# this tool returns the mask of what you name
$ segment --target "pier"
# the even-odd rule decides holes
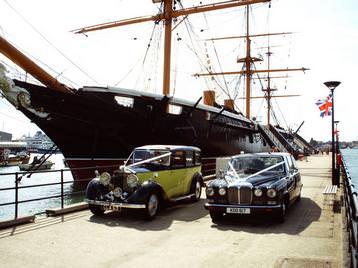
[[[207,211],[203,207],[205,201],[204,197],[197,203],[186,203],[163,210],[153,221],[146,221],[131,213],[120,214],[115,212],[106,213],[103,217],[94,216],[87,210],[65,214],[61,216],[39,218],[33,223],[0,230],[0,262],[2,267],[212,267],[350,267],[348,235],[344,216],[345,211],[341,197],[343,189],[339,187],[336,194],[323,194],[325,187],[331,184],[331,159],[329,155],[313,155],[302,161],[298,161],[303,183],[302,199],[289,209],[285,222],[280,224],[263,217],[257,218],[244,218],[228,217],[217,223],[212,223]]]

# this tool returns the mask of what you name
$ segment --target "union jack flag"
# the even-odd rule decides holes
[[[332,99],[331,94],[329,94],[326,99],[322,100],[318,100],[316,103],[320,111],[320,115],[323,119],[324,116],[330,116],[332,112]]]

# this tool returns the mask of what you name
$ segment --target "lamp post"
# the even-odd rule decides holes
[[[341,82],[337,81],[327,81],[329,82],[324,82],[324,85],[328,87],[331,91],[332,109],[332,134],[331,132],[332,136],[332,185],[338,185],[338,179],[336,175],[335,160],[335,146],[334,127],[334,89],[338,86],[339,86]]]
[[[335,134],[336,142],[335,147],[336,145],[335,149],[336,147],[336,152],[337,154],[339,150],[339,146],[338,131],[338,123],[341,122],[336,120],[334,121],[335,127]]]
[[[341,157],[338,156],[339,152],[339,144],[338,127],[338,123],[341,121],[334,121],[335,127],[335,136],[336,140],[335,149],[337,157],[336,158],[336,175],[338,186],[340,182],[340,165]]]

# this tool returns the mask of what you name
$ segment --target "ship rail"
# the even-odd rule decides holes
[[[344,198],[345,215],[347,224],[346,228],[349,235],[349,247],[348,249],[350,253],[351,257],[351,267],[356,268],[358,261],[358,190],[352,182],[352,179],[344,159],[343,158],[342,165],[342,179],[344,191],[343,200]]]

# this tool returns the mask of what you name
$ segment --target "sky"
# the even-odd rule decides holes
[[[147,54],[148,40],[160,38],[160,34],[152,35],[153,23],[145,23],[90,33],[86,35],[74,35],[70,30],[99,23],[145,15],[156,14],[158,6],[153,4],[151,0],[112,0],[102,1],[88,0],[38,1],[14,0],[0,0],[0,34],[61,81],[76,88],[86,85],[105,86],[114,86],[161,92],[161,67],[162,57],[158,46],[153,41]],[[283,73],[290,78],[273,80],[273,85],[278,88],[277,94],[300,94],[295,98],[280,98],[272,102],[283,126],[295,129],[304,121],[299,133],[305,138],[326,141],[331,139],[331,117],[321,118],[315,102],[319,99],[327,98],[329,91],[322,82],[336,80],[342,83],[335,91],[335,119],[339,121],[340,139],[345,141],[358,140],[358,125],[354,110],[358,99],[355,73],[358,56],[358,2],[354,0],[337,1],[331,0],[273,0],[269,9],[268,4],[253,4],[250,28],[252,34],[271,32],[294,32],[294,34],[270,39],[270,44],[274,53],[271,59],[271,68],[310,68],[307,72]],[[195,53],[203,50],[190,48],[193,39],[207,45],[208,53],[213,66],[219,71],[218,62],[225,71],[241,70],[235,58],[245,53],[243,40],[215,42],[215,51],[211,42],[202,42],[206,38],[238,35],[243,34],[244,24],[244,8],[237,8],[228,10],[189,16],[192,27],[198,35],[189,36],[186,31],[187,24],[181,23],[173,32],[172,94],[177,97],[196,101],[204,90],[218,87],[201,78],[195,78],[192,74],[202,72]],[[3,99],[0,99],[0,130],[10,132],[16,137],[26,134],[33,134],[37,129],[35,125]],[[252,101],[252,116],[265,123],[265,104],[259,99]],[[253,49],[264,55],[268,40],[255,40],[252,41]],[[185,7],[214,1],[181,0]],[[257,96],[261,94],[259,83],[254,82],[252,95]],[[13,64],[0,54],[0,62],[5,63],[12,72]],[[236,77],[227,77],[226,82],[230,88],[237,82]],[[238,109],[244,112],[244,100],[236,102]],[[265,69],[267,63],[260,63],[256,69]],[[221,101],[224,95],[219,93],[217,98]],[[239,91],[239,96],[243,96],[243,91]],[[201,57],[201,62],[208,60]],[[146,63],[142,64],[145,57]]]

